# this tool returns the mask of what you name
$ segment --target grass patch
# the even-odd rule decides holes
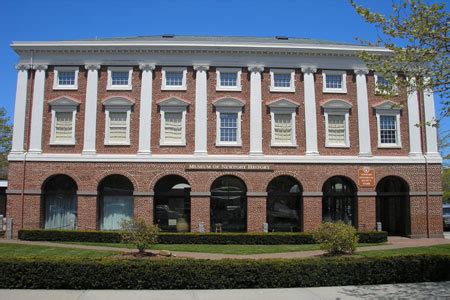
[[[450,255],[450,244],[442,244],[444,245],[439,245],[424,247],[415,247],[398,249],[384,250],[377,250],[361,252],[358,252],[357,255],[368,257],[389,257],[407,255],[422,254]]]
[[[41,258],[56,257],[69,257],[98,258],[115,255],[118,253],[115,251],[110,251],[88,250],[68,248],[63,248],[43,246],[10,244],[0,244],[0,257],[10,258],[19,257],[36,257]]]

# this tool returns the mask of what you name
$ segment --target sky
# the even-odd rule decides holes
[[[373,25],[368,24],[356,13],[347,0],[208,0],[141,0],[57,0],[0,0],[0,92],[0,106],[4,106],[12,120],[17,74],[14,67],[19,58],[10,47],[11,41],[32,41],[63,40],[110,37],[158,35],[169,33],[179,35],[220,35],[243,36],[284,36],[321,39],[342,42],[358,43],[356,37],[366,40],[376,40],[377,32]],[[390,13],[390,0],[355,0],[360,4],[382,13]],[[450,123],[447,119],[442,122],[440,131],[450,131]],[[440,107],[440,99],[436,97],[436,110]]]

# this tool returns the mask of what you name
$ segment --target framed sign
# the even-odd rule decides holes
[[[375,170],[371,168],[367,167],[363,167],[359,169],[358,170],[358,186],[361,187],[375,187]]]

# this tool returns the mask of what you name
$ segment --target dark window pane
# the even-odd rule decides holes
[[[323,221],[331,222],[338,221],[342,221],[345,223],[355,226],[356,224],[356,188],[352,182],[344,177],[335,176],[329,179],[324,185],[323,189],[322,212]]]

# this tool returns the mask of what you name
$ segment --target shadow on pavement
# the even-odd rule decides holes
[[[395,299],[404,298],[428,298],[426,299],[435,298],[446,298],[450,297],[450,286],[449,282],[425,282],[427,283],[405,284],[388,285],[358,286],[346,287],[340,290],[339,293],[348,296],[360,298],[391,298]]]

